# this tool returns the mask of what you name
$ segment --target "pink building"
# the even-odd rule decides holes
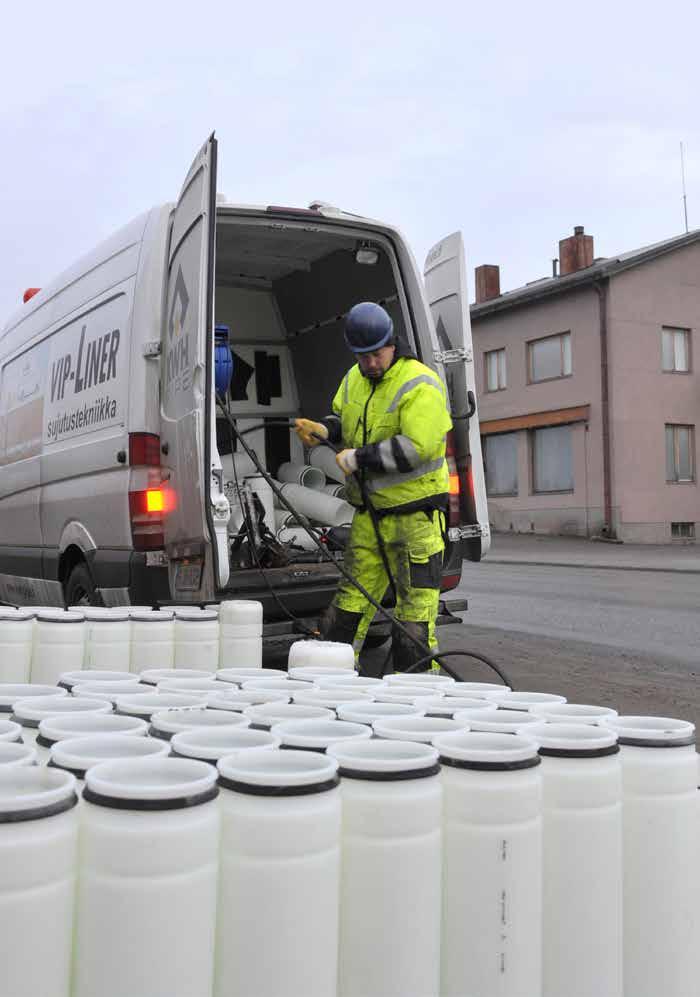
[[[498,530],[595,536],[608,534],[630,542],[660,543],[695,538],[700,528],[700,496],[697,480],[696,424],[700,423],[700,372],[695,364],[700,326],[700,230],[615,257],[594,259],[592,238],[580,227],[559,243],[559,274],[501,294],[498,267],[485,265],[476,269],[476,303],[470,307],[482,437],[491,523]]]

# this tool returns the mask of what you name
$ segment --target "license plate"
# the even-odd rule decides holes
[[[177,564],[175,572],[175,588],[184,591],[195,591],[199,589],[201,584],[201,578],[203,565],[201,564]]]

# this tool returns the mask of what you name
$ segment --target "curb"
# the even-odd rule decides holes
[[[561,568],[569,568],[591,570],[629,571],[656,573],[666,573],[696,575],[700,575],[700,568],[689,568],[667,567],[624,565],[597,563],[572,563],[560,561],[519,560],[487,556],[483,559],[485,564],[492,564],[526,566],[539,566]]]

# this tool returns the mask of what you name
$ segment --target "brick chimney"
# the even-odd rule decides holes
[[[594,256],[593,243],[593,236],[585,235],[583,226],[575,226],[574,235],[560,241],[559,248],[560,276],[564,276],[592,265]]]
[[[476,305],[500,296],[500,273],[499,266],[495,265],[481,265],[475,269]]]

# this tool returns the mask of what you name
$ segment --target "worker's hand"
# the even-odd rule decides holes
[[[302,418],[298,418],[294,420],[296,433],[303,444],[308,447],[312,447],[318,445],[320,441],[328,439],[328,429],[321,423]]]
[[[344,449],[336,455],[336,462],[341,470],[347,475],[356,472],[358,468],[356,449]]]

